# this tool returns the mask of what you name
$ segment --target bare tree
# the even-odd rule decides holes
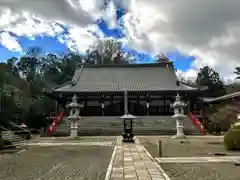
[[[131,63],[135,62],[135,59],[133,55],[123,51],[121,48],[122,47],[122,43],[118,41],[112,39],[109,39],[105,40],[100,40],[96,42],[92,48],[87,51],[85,58],[85,62],[89,63],[102,64],[124,64]]]

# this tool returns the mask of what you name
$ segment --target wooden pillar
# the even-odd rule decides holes
[[[128,95],[127,91],[124,91],[124,114],[128,114]]]
[[[112,106],[113,104],[113,95],[111,93],[110,98],[110,102]]]
[[[138,115],[141,113],[139,111],[140,107],[139,109],[140,105],[140,97],[139,96],[141,95],[137,94],[136,98],[137,96],[137,101],[136,110],[135,111],[137,112],[134,112]]]
[[[192,107],[191,109],[192,105],[191,96],[188,95],[188,106],[187,110],[188,108],[188,112],[189,114],[192,110]]]
[[[201,95],[201,115],[202,119],[204,115],[204,106],[203,95]]]
[[[150,94],[146,93],[146,99],[145,97],[146,101],[146,113],[148,117],[149,115],[149,95]]]
[[[58,112],[65,110],[61,107],[63,107],[62,102],[63,104],[62,99],[62,94],[60,94],[58,100],[58,107],[57,112]]]
[[[104,111],[105,107],[104,102],[105,101],[104,98],[104,94],[102,94],[101,99],[101,104],[102,112],[102,116],[104,116]]]
[[[59,96],[57,96],[57,98],[55,106],[55,112],[57,112],[58,114],[59,110],[59,101],[58,103],[59,99]]]

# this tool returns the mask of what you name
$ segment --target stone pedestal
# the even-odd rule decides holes
[[[172,116],[176,118],[176,126],[177,134],[171,138],[186,138],[185,134],[184,133],[184,118],[187,118],[184,116],[173,115],[175,116]]]
[[[70,116],[68,117],[71,122],[70,127],[70,137],[73,137],[74,138],[78,136],[78,120],[80,120],[80,117],[78,116]]]

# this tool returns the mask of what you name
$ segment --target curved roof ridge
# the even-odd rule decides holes
[[[153,63],[149,63],[133,64],[80,64],[81,66],[88,68],[97,68],[102,67],[100,68],[104,67],[109,68],[114,67],[112,68],[117,67],[167,67],[167,65],[173,66],[173,65],[172,61],[168,61],[170,62]],[[78,69],[82,68],[80,67],[81,68],[76,68]]]

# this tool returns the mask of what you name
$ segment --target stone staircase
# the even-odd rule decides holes
[[[68,117],[64,117],[61,121],[61,123],[57,126],[56,127],[53,131],[52,134],[52,136],[69,136],[70,134],[70,121],[66,118]]]
[[[95,116],[91,117],[83,117],[83,119],[79,121],[79,128],[78,126],[79,135],[85,136],[90,135],[120,135],[123,131],[123,124],[122,120],[118,119],[117,117],[105,116]],[[133,129],[135,135],[174,135],[176,132],[176,123],[174,119],[170,116],[143,116],[138,119],[134,120]],[[55,136],[70,136],[70,122],[65,117],[59,126],[58,125],[51,135]],[[201,135],[200,130],[194,125],[190,119],[186,119],[185,122],[185,133],[189,135],[189,134],[194,135]]]
[[[9,130],[4,130],[6,131],[2,131],[2,137],[4,144],[4,148],[11,147],[15,147],[22,144],[24,141],[20,136],[15,134],[14,132]]]

